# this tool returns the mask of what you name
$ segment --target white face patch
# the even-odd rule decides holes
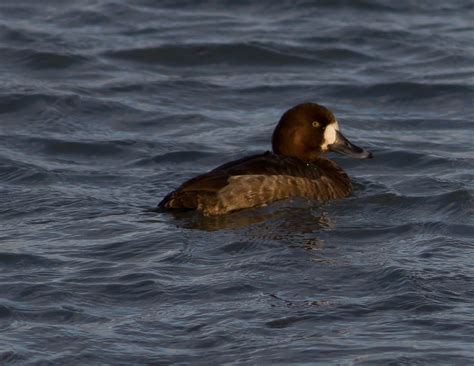
[[[330,124],[326,126],[323,137],[323,143],[321,147],[322,151],[326,151],[328,150],[327,146],[332,144],[336,142],[337,136],[336,132],[339,131],[339,128],[337,120],[336,122]]]

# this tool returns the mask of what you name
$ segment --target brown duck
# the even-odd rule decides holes
[[[306,103],[295,106],[284,113],[273,133],[272,142],[273,151],[247,157],[224,164],[207,173],[198,176],[187,181],[174,191],[170,193],[159,203],[158,207],[166,209],[197,209],[205,215],[220,215],[247,208],[261,206],[274,201],[292,197],[304,197],[323,202],[348,196],[352,191],[351,181],[345,172],[333,162],[322,155],[328,151],[338,152],[357,158],[372,158],[371,153],[354,145],[341,134],[336,118],[326,107],[313,103]]]

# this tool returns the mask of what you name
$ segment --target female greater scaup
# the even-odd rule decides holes
[[[284,113],[274,131],[272,139],[273,153],[268,152],[247,157],[224,164],[207,173],[200,175],[185,182],[177,189],[169,194],[159,203],[158,207],[168,209],[196,209],[207,215],[219,215],[246,208],[261,206],[274,201],[292,197],[306,197],[320,201],[326,201],[348,196],[352,190],[351,181],[345,172],[332,161],[321,155],[328,151],[338,152],[357,158],[372,158],[371,153],[354,145],[341,134],[337,121],[334,116],[326,107],[313,103],[305,103],[295,106]]]

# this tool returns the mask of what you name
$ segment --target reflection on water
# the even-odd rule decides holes
[[[227,215],[213,216],[205,216],[195,211],[183,211],[175,210],[160,212],[155,218],[163,219],[162,215],[171,216],[173,221],[165,220],[179,228],[209,232],[221,231],[223,242],[229,240],[225,233],[231,234],[232,243],[225,246],[225,252],[238,252],[247,250],[248,245],[257,245],[265,242],[291,249],[301,249],[311,254],[310,258],[313,262],[323,264],[330,264],[334,261],[324,257],[323,252],[326,243],[319,235],[326,230],[336,228],[336,222],[325,210],[323,205],[311,200],[300,198],[295,198],[272,203],[266,206],[238,211]]]
[[[193,229],[209,231],[214,231],[228,229],[246,229],[249,234],[256,229],[255,236],[263,240],[280,240],[286,237],[290,234],[307,234],[330,228],[334,228],[335,224],[328,214],[323,211],[323,206],[314,201],[297,198],[272,203],[263,207],[241,210],[226,215],[210,216],[205,216],[198,212],[191,210],[179,210],[159,211],[164,215],[171,215],[175,220],[176,226],[188,229]]]

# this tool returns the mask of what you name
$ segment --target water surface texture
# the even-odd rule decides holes
[[[473,81],[473,1],[249,1],[1,0],[0,7],[0,365],[155,365],[178,364],[285,365],[474,364],[474,255],[473,192],[474,188]],[[355,192],[351,197],[322,205],[304,200],[291,200],[218,218],[205,218],[195,213],[171,214],[146,212],[183,181],[227,161],[269,149],[271,133],[282,112],[301,101],[319,102],[334,111],[347,138],[375,153],[371,161],[332,156],[354,180]]]

